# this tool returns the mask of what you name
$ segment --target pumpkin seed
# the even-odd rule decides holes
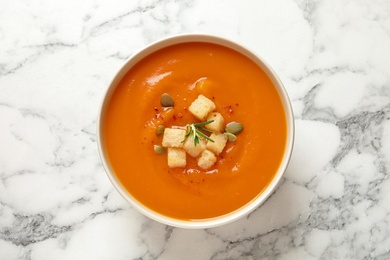
[[[173,107],[174,105],[173,99],[172,98],[169,94],[165,93],[163,94],[162,94],[160,98],[160,102],[163,107]]]
[[[237,140],[237,138],[234,134],[230,133],[225,133],[226,136],[229,142],[233,142]]]
[[[154,145],[154,152],[157,154],[163,154],[165,151],[165,149],[160,145]]]
[[[225,132],[230,133],[236,135],[243,131],[243,125],[241,123],[235,122],[231,122],[226,125]]]
[[[159,136],[163,134],[165,129],[166,128],[162,125],[158,125],[158,126],[156,130],[156,135]]]

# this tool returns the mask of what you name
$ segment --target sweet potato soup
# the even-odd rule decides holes
[[[197,220],[213,218],[226,214],[242,207],[258,196],[268,185],[276,173],[281,162],[285,150],[287,134],[286,116],[278,92],[264,71],[247,57],[229,48],[209,43],[192,42],[179,44],[162,49],[147,56],[128,71],[112,94],[103,121],[104,146],[111,166],[117,178],[127,191],[138,201],[153,210],[169,217],[185,220]],[[188,108],[199,95],[203,95],[214,102],[216,109],[224,118],[224,125],[230,122],[240,122],[245,129],[237,135],[236,141],[228,142],[212,167],[206,170],[198,166],[196,158],[186,155],[186,166],[171,168],[167,166],[167,153],[156,154],[153,147],[162,143],[162,135],[156,135],[156,129],[160,124],[167,128],[201,122],[190,113]],[[169,93],[174,102],[174,106],[168,109],[161,106],[160,98],[163,93]]]

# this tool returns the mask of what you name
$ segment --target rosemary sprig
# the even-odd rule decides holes
[[[199,142],[200,138],[204,138],[210,141],[211,142],[215,142],[210,137],[202,132],[211,133],[213,132],[209,130],[204,128],[203,126],[204,126],[213,122],[214,122],[214,120],[210,120],[208,121],[207,121],[199,123],[194,123],[187,125],[187,132],[183,141],[182,142],[182,143],[186,141],[191,135],[192,137],[194,142],[194,146],[195,146],[200,143]]]

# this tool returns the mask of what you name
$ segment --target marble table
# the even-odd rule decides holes
[[[326,0],[170,1],[115,1],[101,0],[39,1],[1,0],[0,5],[0,260],[128,259],[390,259],[390,78],[390,2],[365,0]],[[225,37],[243,44],[266,59],[280,76],[291,98],[296,122],[296,142],[291,162],[278,189],[264,204],[247,217],[221,227],[203,230],[186,230],[162,225],[141,215],[122,199],[108,179],[98,156],[96,137],[96,120],[101,99],[114,74],[129,56],[147,44],[165,37],[182,33],[207,33]]]

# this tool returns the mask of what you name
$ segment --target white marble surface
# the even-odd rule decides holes
[[[321,0],[181,1],[40,0],[1,0],[0,5],[0,259],[46,260],[53,259],[256,259],[390,259],[390,79],[390,0]],[[148,219],[131,208],[116,192],[106,176],[98,157],[95,125],[100,101],[108,83],[127,57],[147,44],[166,36],[196,32],[224,36],[242,43],[261,55],[273,66],[284,82],[293,104],[296,121],[296,144],[291,163],[279,188],[267,202],[246,218],[219,228],[204,230],[186,230],[168,227]]]

